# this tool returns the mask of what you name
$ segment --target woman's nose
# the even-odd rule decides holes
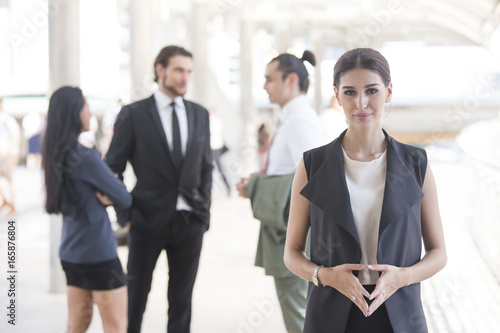
[[[367,107],[368,101],[368,97],[366,95],[362,94],[360,94],[357,103],[357,108],[360,109],[366,109]]]

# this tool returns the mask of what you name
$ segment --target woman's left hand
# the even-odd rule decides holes
[[[377,281],[376,286],[374,290],[370,296],[370,300],[373,300],[369,307],[368,315],[373,314],[385,301],[387,299],[399,289],[407,285],[406,280],[406,272],[405,268],[398,267],[390,265],[367,265],[367,268],[372,271],[378,271],[382,273]]]

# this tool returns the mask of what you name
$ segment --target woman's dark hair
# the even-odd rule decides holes
[[[64,213],[63,201],[68,198],[64,198],[64,180],[63,176],[67,166],[67,155],[69,151],[75,147],[80,133],[82,129],[82,124],[80,114],[85,104],[85,99],[82,92],[79,88],[66,86],[59,89],[53,93],[50,99],[45,133],[42,150],[43,162],[43,166],[45,174],[46,200],[45,208],[48,213]]]
[[[386,58],[378,51],[368,48],[356,48],[345,53],[339,58],[334,67],[334,86],[338,89],[341,76],[345,74],[347,71],[358,68],[370,70],[376,72],[380,77],[386,87],[391,83],[390,69]]]
[[[155,82],[158,82],[158,77],[156,73],[156,65],[160,64],[165,68],[168,66],[170,58],[174,56],[179,55],[191,58],[193,58],[193,54],[182,47],[171,45],[172,46],[167,46],[162,49],[157,56],[155,60],[153,70],[154,70]]]
[[[281,54],[270,61],[270,63],[276,61],[280,62],[277,69],[283,73],[283,81],[290,73],[296,73],[299,78],[299,88],[302,93],[307,93],[309,85],[308,73],[303,61],[308,61],[312,66],[316,66],[316,60],[314,54],[310,51],[305,50],[303,55],[300,59],[293,55],[289,54]]]

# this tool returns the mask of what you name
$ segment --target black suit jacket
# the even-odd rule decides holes
[[[308,177],[308,184],[302,189],[301,194],[310,201],[311,243],[311,260],[317,264],[331,267],[346,263],[360,263],[362,254],[355,225],[346,181],[341,143],[346,131],[339,138],[327,145],[304,153],[304,161]],[[427,164],[427,158],[424,150],[397,142],[384,131],[387,139],[387,169],[382,211],[380,221],[377,259],[379,264],[387,264],[403,267],[412,266],[420,260],[422,247],[421,242],[421,200],[423,196],[422,190]],[[344,333],[349,315],[350,307],[354,306],[350,300],[333,288],[319,288],[309,283],[308,302],[304,332],[333,332]],[[427,332],[427,328],[420,297],[420,284],[418,283],[400,289],[389,298],[385,303],[394,332],[419,333]]]
[[[181,169],[177,170],[174,165],[166,137],[156,105],[154,95],[148,98],[123,107],[118,116],[114,128],[114,135],[107,155],[106,160],[111,169],[121,177],[125,169],[127,161],[131,162],[138,181],[132,192],[133,204],[129,213],[119,213],[119,220],[121,224],[131,220],[134,229],[160,235],[165,228],[166,223],[176,211],[177,196],[179,192],[193,208],[193,212],[205,223],[208,229],[209,224],[213,165],[210,144],[209,117],[206,109],[195,103],[184,100],[187,115],[188,127],[188,138],[185,157]]]

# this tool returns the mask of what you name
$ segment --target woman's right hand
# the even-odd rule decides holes
[[[111,199],[106,195],[99,192],[95,192],[96,196],[103,206],[107,207],[108,206],[113,205],[113,203]]]
[[[323,267],[318,272],[318,278],[320,283],[334,288],[345,296],[355,304],[362,311],[365,316],[368,316],[368,304],[363,296],[369,298],[370,294],[363,287],[356,276],[352,272],[366,269],[366,265],[356,264],[343,264],[333,267]]]

